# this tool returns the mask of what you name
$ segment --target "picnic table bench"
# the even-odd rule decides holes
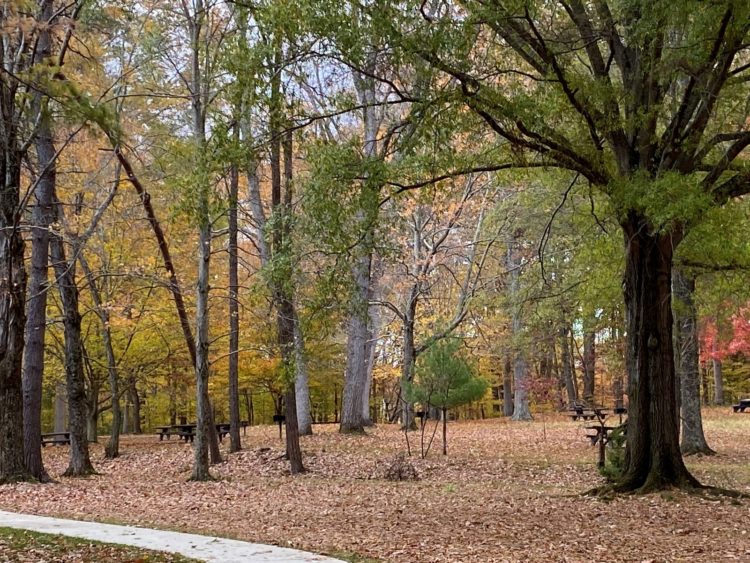
[[[69,430],[64,432],[60,432],[44,433],[41,435],[42,439],[42,447],[46,446],[47,444],[60,445],[70,445],[70,434]]]
[[[744,413],[747,408],[749,412],[750,410],[750,399],[741,399],[736,405],[732,405],[733,411],[733,412],[737,413],[740,412]]]

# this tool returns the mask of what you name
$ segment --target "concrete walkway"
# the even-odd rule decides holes
[[[176,553],[208,562],[225,563],[344,563],[338,560],[297,550],[220,538],[128,526],[114,525],[29,515],[0,511],[0,527],[6,527],[29,530],[42,533],[56,534],[147,549]]]

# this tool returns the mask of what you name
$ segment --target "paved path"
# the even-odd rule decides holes
[[[338,560],[297,550],[234,540],[129,526],[114,525],[29,515],[0,511],[0,527],[8,527],[44,533],[56,534],[110,543],[121,544],[142,548],[176,553],[208,562],[225,563],[344,563]]]

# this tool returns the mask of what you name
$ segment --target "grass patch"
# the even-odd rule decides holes
[[[0,527],[0,561],[12,562],[44,561],[49,563],[68,561],[95,563],[106,561],[112,563],[133,563],[137,562],[162,563],[195,563],[200,561],[179,555],[147,550],[139,548],[114,544],[103,543],[95,541],[52,534],[46,534],[11,528]]]
[[[349,552],[333,552],[329,556],[351,563],[381,563],[381,560],[362,556]]]

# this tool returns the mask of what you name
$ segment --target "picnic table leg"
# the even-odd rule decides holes
[[[602,429],[602,433],[599,437],[599,454],[598,467],[602,469],[605,465],[605,448],[606,442],[604,433],[604,429]]]

